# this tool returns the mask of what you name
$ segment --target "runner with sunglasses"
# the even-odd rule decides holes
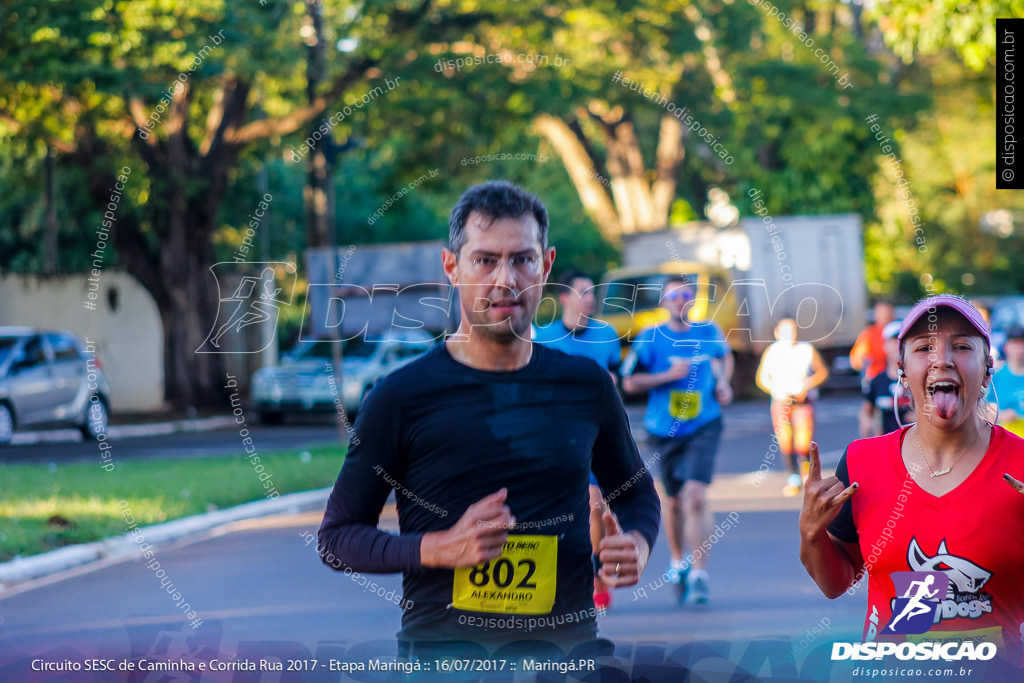
[[[721,405],[732,400],[730,381],[733,370],[733,358],[720,328],[712,321],[690,322],[688,315],[695,298],[695,288],[684,277],[672,276],[666,282],[661,304],[671,315],[668,321],[640,332],[622,366],[623,388],[628,392],[649,392],[644,424],[649,436],[652,458],[660,468],[667,499],[663,514],[671,555],[671,566],[666,576],[679,587],[679,601],[691,604],[705,604],[709,598],[706,544],[713,530],[713,517],[707,502],[707,488],[711,481],[722,431]]]

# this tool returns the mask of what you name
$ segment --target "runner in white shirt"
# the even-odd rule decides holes
[[[779,322],[775,330],[776,341],[764,351],[756,376],[757,386],[771,395],[771,413],[774,432],[780,452],[787,457],[790,473],[783,491],[784,495],[792,497],[798,495],[807,471],[809,450],[814,428],[813,402],[817,397],[816,388],[828,378],[828,370],[820,356],[810,343],[797,341],[798,326],[794,319],[786,318]],[[800,471],[797,465],[798,457],[801,464]]]

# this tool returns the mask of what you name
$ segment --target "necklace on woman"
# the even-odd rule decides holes
[[[955,460],[950,465],[943,469],[937,471],[932,469],[930,463],[925,455],[919,439],[916,425],[914,431],[914,439],[920,454],[932,478],[942,476],[950,473],[953,468],[963,456],[964,453],[959,454]]]

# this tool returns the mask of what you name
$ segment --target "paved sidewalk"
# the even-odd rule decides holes
[[[159,422],[117,425],[112,423],[107,429],[108,438],[115,439],[126,437],[153,436],[182,432],[196,432],[214,430],[236,424],[232,416],[214,416],[205,418],[176,420]],[[15,431],[10,442],[12,446],[45,443],[55,443],[82,440],[81,432],[73,428],[31,431]]]

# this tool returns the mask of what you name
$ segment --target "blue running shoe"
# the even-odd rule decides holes
[[[700,575],[692,575],[687,577],[686,585],[685,602],[690,605],[706,604],[710,597],[707,577],[703,573]]]
[[[677,598],[680,603],[684,602],[686,598],[688,583],[689,567],[681,570],[670,566],[669,570],[665,574],[669,582],[675,586],[677,594]]]

